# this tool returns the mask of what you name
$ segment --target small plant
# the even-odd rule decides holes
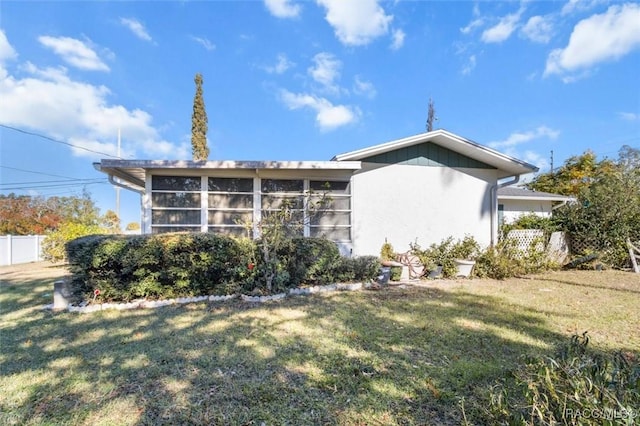
[[[580,335],[572,336],[570,342],[560,347],[555,357],[545,357],[526,361],[514,371],[516,386],[511,394],[503,383],[494,386],[490,392],[490,402],[487,416],[491,423],[502,424],[590,424],[588,416],[599,421],[592,424],[633,424],[637,408],[640,404],[640,354],[618,351],[612,354],[604,354],[588,348],[589,338],[586,331]]]
[[[461,240],[454,241],[453,237],[449,237],[436,244],[436,243],[431,244],[427,249],[422,249],[417,242],[410,245],[412,254],[418,257],[427,270],[435,270],[437,266],[442,266],[442,275],[446,278],[451,278],[455,277],[458,271],[455,260],[459,259],[474,260],[480,253],[479,245],[472,236],[466,236]]]
[[[470,235],[466,235],[462,240],[458,240],[451,248],[451,255],[456,259],[469,260],[473,260],[479,255],[480,251],[480,247],[476,240]]]
[[[396,254],[393,247],[391,243],[387,242],[385,238],[385,242],[382,246],[380,252],[380,259],[383,261],[391,261],[395,260],[396,256]]]

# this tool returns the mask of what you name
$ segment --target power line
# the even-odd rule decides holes
[[[86,178],[88,179],[74,179],[58,180],[36,181],[17,182],[5,183],[0,183],[0,186],[15,185],[21,185],[42,184],[47,183],[51,184],[56,183],[60,183],[75,184],[97,182],[104,181],[104,178],[90,178],[92,179]]]
[[[0,127],[8,129],[25,134],[42,138],[53,142],[63,144],[75,148],[87,151],[93,153],[103,155],[117,159],[121,159],[120,157],[102,152],[94,150],[77,145],[67,142],[62,141],[40,134],[9,126],[0,123]]]
[[[67,179],[77,179],[71,177],[59,175],[40,172],[23,169],[8,166],[4,166],[0,165],[0,168],[9,169],[24,172],[43,175],[47,176],[64,178]]]
[[[0,188],[0,191],[19,190],[28,190],[48,188],[56,188],[73,187],[77,187],[90,185],[101,184],[108,184],[106,179],[102,181],[90,182],[82,182],[61,184],[43,185],[21,186],[10,187]]]

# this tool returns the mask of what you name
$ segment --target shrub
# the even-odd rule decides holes
[[[322,238],[311,238],[297,237],[291,239],[284,245],[278,254],[283,263],[282,268],[289,276],[288,280],[285,284],[286,288],[296,287],[302,284],[319,285],[333,282],[335,278],[333,273],[334,267],[340,256],[337,245],[332,241]]]
[[[476,257],[476,263],[474,271],[475,275],[482,278],[504,279],[510,277],[524,275],[541,272],[545,270],[557,268],[559,265],[555,264],[548,256],[546,252],[539,250],[540,241],[536,240],[532,241],[528,248],[524,251],[519,249],[515,241],[502,239],[496,246],[487,248]]]
[[[614,424],[633,424],[640,404],[640,354],[620,351],[611,354],[599,353],[588,348],[589,339],[586,332],[581,335],[574,335],[569,343],[561,346],[554,357],[546,357],[527,360],[514,371],[515,385],[510,395],[505,384],[495,385],[490,394],[490,402],[487,416],[490,423],[497,424]]]
[[[346,257],[342,257],[335,263],[333,271],[334,277],[337,282],[369,282],[376,278],[379,273],[380,262],[378,258],[374,256],[361,256],[352,258]]]
[[[545,240],[548,240],[551,234],[555,231],[559,230],[558,226],[552,218],[540,216],[534,213],[520,215],[514,222],[503,224],[500,229],[500,233],[502,238],[506,237],[511,230],[524,229],[535,229],[542,230],[544,234]]]
[[[67,244],[67,255],[71,264],[74,292],[77,297],[87,297],[96,289],[100,289],[100,299],[126,301],[137,298],[165,298],[203,294],[228,294],[233,292],[246,277],[248,269],[247,265],[251,260],[238,242],[232,238],[223,235],[198,233],[123,236],[105,235],[80,238]]]
[[[428,249],[422,249],[416,242],[410,245],[412,254],[418,257],[423,265],[429,270],[433,270],[438,265],[442,265],[442,275],[446,278],[451,278],[456,276],[458,270],[454,259],[464,259],[473,260],[479,255],[480,251],[479,245],[472,236],[467,235],[461,240],[454,241],[453,237],[449,237],[436,244],[436,243],[431,244]]]
[[[382,246],[380,252],[380,259],[384,261],[390,261],[395,260],[396,256],[396,254],[392,245],[385,240],[385,242]]]
[[[65,261],[65,244],[70,241],[83,236],[100,234],[105,231],[98,226],[72,222],[65,222],[58,226],[56,230],[48,233],[42,244],[43,259],[53,262],[60,262]]]

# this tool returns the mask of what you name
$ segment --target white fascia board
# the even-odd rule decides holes
[[[102,168],[108,168],[112,169],[119,168],[163,169],[274,169],[307,170],[319,170],[323,169],[334,170],[357,170],[361,168],[361,163],[358,161],[347,161],[343,162],[331,161],[234,161],[230,160],[214,161],[205,161],[199,162],[180,160],[115,160],[105,159],[100,162]]]

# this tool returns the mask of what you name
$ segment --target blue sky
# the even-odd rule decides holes
[[[121,157],[128,159],[191,159],[190,135],[195,73],[201,73],[209,128],[210,160],[327,160],[338,154],[424,132],[429,98],[433,99],[438,119],[435,125],[549,170],[552,149],[556,167],[566,159],[590,149],[600,157],[616,157],[621,145],[640,146],[640,3],[629,1],[432,1],[320,0],[314,1],[258,0],[254,1],[180,1],[144,2],[0,1],[0,191],[41,195],[79,195],[85,187],[103,212],[115,208],[115,190],[91,163],[117,154],[118,129],[121,134]],[[139,219],[139,196],[122,190],[121,213],[123,224]]]

